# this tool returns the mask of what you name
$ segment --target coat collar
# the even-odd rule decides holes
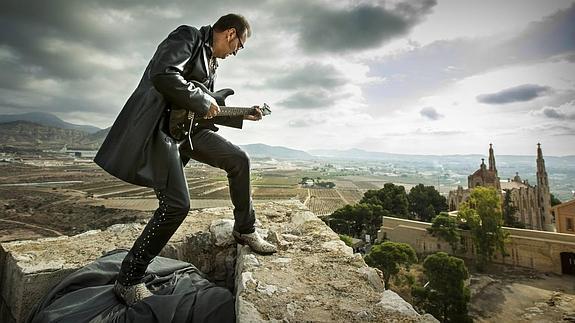
[[[202,36],[203,44],[206,49],[207,53],[206,53],[208,57],[212,57],[213,47],[213,29],[210,24],[202,27],[201,26],[200,31]]]

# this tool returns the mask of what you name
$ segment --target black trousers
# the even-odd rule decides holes
[[[250,163],[249,156],[240,148],[211,130],[207,129],[201,129],[192,136],[193,151],[187,141],[179,147],[181,164],[170,167],[166,189],[154,189],[159,202],[159,206],[124,259],[117,280],[124,285],[133,285],[142,281],[147,267],[160,252],[186,217],[190,209],[189,191],[183,168],[187,163],[191,159],[226,170],[228,179],[231,199],[234,206],[234,230],[243,233],[251,233],[255,231],[255,215],[252,204],[250,180]]]

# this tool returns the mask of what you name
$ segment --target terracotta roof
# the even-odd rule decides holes
[[[568,205],[574,204],[575,203],[575,199],[572,199],[572,200],[564,202],[560,204],[553,206],[552,209],[556,209],[560,207],[564,207]]]

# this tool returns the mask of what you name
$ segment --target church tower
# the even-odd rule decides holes
[[[556,231],[552,220],[551,212],[550,193],[548,181],[548,178],[545,167],[545,163],[543,157],[540,143],[538,143],[537,154],[537,196],[538,200],[537,203],[539,210],[539,214],[541,218],[542,229],[546,231]]]
[[[493,148],[491,143],[490,142],[489,155],[489,169],[490,171],[494,171],[496,176],[498,175],[495,163],[495,160]]]

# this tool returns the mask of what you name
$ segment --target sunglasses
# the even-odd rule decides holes
[[[242,42],[240,37],[239,37],[236,32],[236,36],[238,40],[239,44],[238,48],[234,51],[233,52],[232,54],[235,56],[239,50],[243,49],[244,47],[243,42]]]

